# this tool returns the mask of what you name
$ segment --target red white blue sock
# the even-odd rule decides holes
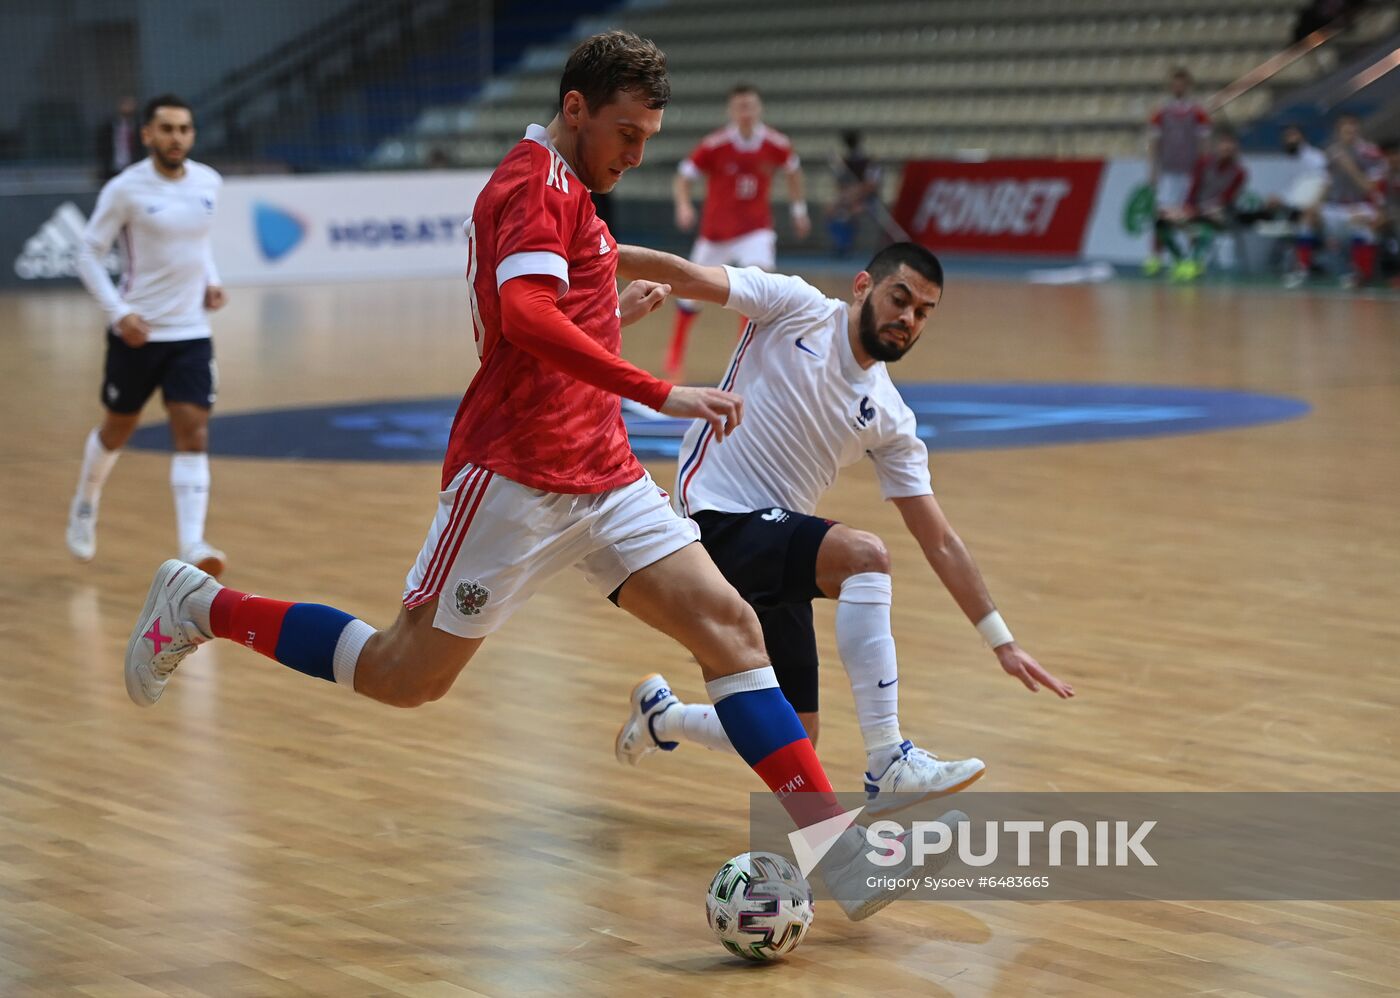
[[[354,669],[365,643],[376,631],[369,624],[333,607],[308,603],[291,603],[244,593],[221,586],[209,602],[207,620],[194,619],[195,624],[214,637],[235,641],[304,674],[354,688]],[[198,619],[201,608],[192,600],[187,605]]]
[[[782,693],[771,666],[715,679],[705,687],[734,749],[750,765],[781,802],[799,829],[842,813],[831,786],[797,714]]]

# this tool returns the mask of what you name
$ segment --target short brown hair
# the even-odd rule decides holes
[[[621,92],[628,92],[642,99],[649,109],[663,109],[670,99],[671,89],[664,53],[650,40],[625,31],[615,30],[594,35],[578,45],[568,59],[560,82],[559,99],[561,109],[567,92],[579,91],[591,112],[609,103]]]

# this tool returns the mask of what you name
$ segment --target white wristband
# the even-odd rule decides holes
[[[790,203],[790,210],[791,216],[795,219],[804,219],[808,217],[808,207],[806,201],[795,201]]]
[[[988,646],[994,649],[1000,646],[1014,641],[1013,637],[999,612],[994,610],[976,624],[976,628]]]

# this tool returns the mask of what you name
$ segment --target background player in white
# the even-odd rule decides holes
[[[788,137],[764,124],[761,95],[751,84],[737,84],[730,92],[727,105],[728,125],[706,136],[679,166],[673,185],[676,227],[687,233],[696,227],[696,214],[692,199],[692,182],[703,176],[708,180],[704,207],[691,259],[702,265],[756,266],[770,271],[774,266],[776,239],[769,202],[772,174],[781,169],[786,179],[794,232],[800,240],[811,232],[800,161]],[[671,381],[682,380],[687,333],[700,308],[695,301],[683,298],[677,301],[678,310],[664,370]]]
[[[726,578],[757,609],[771,660],[785,694],[815,741],[817,733],[817,660],[810,602],[819,596],[838,600],[835,636],[852,688],[867,755],[866,789],[872,810],[884,810],[960,789],[983,775],[981,760],[941,761],[902,738],[897,711],[898,666],[890,621],[892,591],[889,554],[879,536],[812,515],[841,468],[871,456],[885,499],[893,500],[932,568],[993,651],[1001,667],[1033,691],[1043,684],[1064,699],[1074,694],[1017,645],[988,593],[976,564],[932,494],[926,451],[912,414],[890,379],[885,363],[897,361],[916,343],[942,295],[943,271],[934,253],[907,241],[884,248],[854,280],[852,304],[828,298],[799,278],[765,273],[758,268],[704,267],[655,250],[621,246],[619,275],[667,283],[676,293],[726,306],[751,318],[720,387],[743,395],[748,419],[721,449],[703,423],[693,424],[683,443],[673,502],[700,525],[703,543]],[[618,760],[635,763],[656,748],[673,749],[683,739],[722,749],[729,744],[711,706],[681,704],[660,675],[643,680],[633,692],[630,717],[617,736]]]
[[[1192,181],[1192,173],[1200,156],[1205,153],[1210,130],[1210,116],[1203,104],[1191,97],[1193,78],[1187,69],[1179,67],[1168,77],[1169,98],[1153,111],[1148,120],[1148,147],[1149,183],[1153,190],[1158,216],[1179,211],[1184,206]],[[1153,251],[1144,264],[1144,272],[1151,276],[1162,268],[1164,248],[1154,231]]]
[[[141,136],[151,155],[123,170],[103,187],[84,234],[78,264],[81,279],[107,315],[106,358],[101,400],[105,408],[103,422],[87,437],[81,471],[68,522],[67,544],[74,557],[86,562],[95,556],[97,515],[103,485],[139,421],[141,410],[158,387],[162,391],[174,447],[169,478],[175,506],[180,557],[216,576],[225,569],[225,555],[204,541],[210,477],[207,453],[209,415],[217,388],[210,328],[206,312],[221,308],[227,301],[213,260],[209,237],[222,181],[217,171],[187,158],[196,136],[190,107],[177,97],[165,94],[146,103]],[[120,289],[115,286],[101,261],[119,239],[126,273]]]
[[[1322,238],[1338,245],[1348,244],[1352,270],[1341,279],[1344,287],[1356,287],[1368,283],[1374,275],[1376,260],[1376,231],[1380,220],[1385,161],[1378,147],[1363,137],[1359,117],[1346,112],[1337,118],[1334,140],[1325,151],[1328,173],[1324,198],[1302,215],[1296,245],[1296,269],[1285,277],[1285,285],[1296,287],[1305,281],[1313,268],[1314,255]]]

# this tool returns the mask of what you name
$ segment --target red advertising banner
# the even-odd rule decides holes
[[[979,162],[917,161],[905,165],[901,189],[893,212],[896,219],[915,240],[935,250],[961,250],[1052,255],[1079,255],[1104,167],[1102,160],[1047,160],[1026,159]]]

